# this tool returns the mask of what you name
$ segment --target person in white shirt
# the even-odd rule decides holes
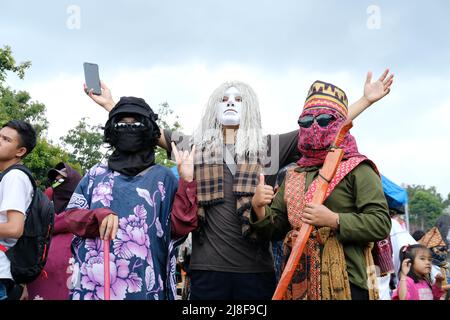
[[[25,173],[17,169],[13,169],[5,174],[0,182],[0,300],[12,300],[22,298],[27,294],[23,292],[23,287],[14,283],[10,270],[10,262],[4,251],[14,246],[23,233],[27,209],[31,203],[33,195],[33,187],[31,181]],[[36,144],[36,133],[33,127],[29,123],[19,120],[11,120],[0,129],[0,171],[4,172],[5,170],[13,165],[21,163],[22,159],[30,153],[34,148]]]

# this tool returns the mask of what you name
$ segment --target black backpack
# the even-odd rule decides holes
[[[55,213],[53,204],[48,198],[37,186],[30,170],[23,165],[16,164],[3,171],[0,176],[0,181],[10,170],[17,169],[27,174],[33,186],[34,194],[30,205],[27,210],[23,234],[14,246],[10,248],[5,253],[11,264],[11,273],[15,282],[19,284],[25,284],[34,281],[41,273],[46,263],[54,226],[54,217]]]

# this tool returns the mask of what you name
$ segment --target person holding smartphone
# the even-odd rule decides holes
[[[176,248],[196,226],[196,185],[193,175],[193,152],[177,153],[177,162],[180,178],[178,183],[170,169],[155,164],[155,148],[160,135],[160,130],[156,122],[157,116],[143,99],[132,97],[122,97],[106,123],[103,139],[114,149],[107,161],[96,165],[88,171],[78,185],[68,205],[65,217],[69,230],[77,236],[72,240],[73,272],[70,287],[70,300],[103,300],[108,289],[112,300],[172,300],[176,298],[176,282],[175,278]],[[110,264],[110,288],[104,287],[104,241],[111,241]]]

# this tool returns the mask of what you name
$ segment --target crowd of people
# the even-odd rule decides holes
[[[374,82],[369,72],[362,97],[350,106],[345,91],[333,84],[317,80],[311,85],[298,119],[299,130],[276,135],[263,136],[257,95],[249,85],[238,81],[222,83],[210,96],[196,130],[190,135],[160,129],[157,123],[158,116],[141,97],[122,97],[116,104],[108,87],[103,82],[100,96],[87,89],[88,96],[109,113],[104,129],[104,141],[112,150],[110,157],[81,174],[63,161],[48,171],[48,185],[45,194],[54,206],[54,222],[51,228],[51,241],[38,275],[22,284],[11,272],[11,248],[26,235],[32,200],[37,191],[27,175],[11,166],[20,164],[36,145],[36,133],[31,125],[19,120],[9,121],[0,131],[0,198],[0,300],[28,299],[61,300],[176,300],[271,300],[278,286],[295,243],[302,237],[302,227],[311,225],[312,229],[283,299],[310,300],[445,299],[448,286],[448,222],[445,236],[437,227],[423,234],[417,243],[399,223],[398,212],[389,206],[384,195],[379,171],[373,161],[359,153],[355,138],[348,132],[335,144],[343,126],[390,92],[394,77],[387,70]],[[313,202],[319,191],[319,180],[324,178],[322,169],[330,166],[329,154],[342,149],[342,159],[337,160],[322,203]],[[176,164],[176,172],[155,163],[155,146],[165,148]]]

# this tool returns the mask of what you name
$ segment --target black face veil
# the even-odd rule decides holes
[[[132,97],[122,97],[110,113],[109,118],[105,126],[104,137],[104,141],[110,144],[114,151],[108,160],[108,167],[113,170],[129,176],[135,176],[140,172],[155,164],[155,150],[160,134],[160,130],[156,122],[157,116],[150,107],[143,99]],[[118,122],[125,117],[134,117],[136,122],[130,125]]]

